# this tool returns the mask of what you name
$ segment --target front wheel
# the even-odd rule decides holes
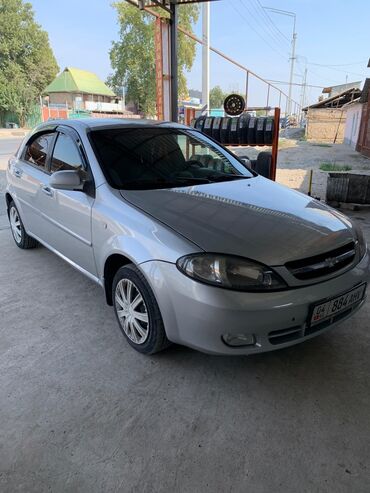
[[[39,244],[36,240],[27,234],[25,230],[21,219],[18,210],[13,201],[11,201],[9,205],[8,213],[11,230],[13,238],[17,246],[22,249],[29,249],[34,248]]]
[[[139,352],[146,354],[153,354],[162,350],[170,345],[170,341],[167,339],[160,311],[153,292],[141,272],[134,265],[130,264],[119,269],[114,277],[112,289],[112,298],[114,302],[114,308],[117,319],[122,332],[130,345]]]

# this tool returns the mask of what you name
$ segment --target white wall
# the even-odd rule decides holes
[[[110,103],[104,102],[86,101],[85,104],[85,109],[88,110],[92,111],[111,112],[122,112],[122,103]]]
[[[360,125],[361,121],[362,108],[362,104],[358,103],[350,104],[347,109],[346,118],[344,138],[344,143],[349,144],[354,150],[357,143],[359,132]]]

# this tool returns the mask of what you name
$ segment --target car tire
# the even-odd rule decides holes
[[[265,126],[266,118],[264,117],[260,117],[257,119],[256,130],[256,144],[259,145],[264,145],[264,140]]]
[[[250,117],[248,124],[247,137],[247,144],[250,145],[255,145],[256,143],[256,131],[257,121],[257,117]]]
[[[244,113],[246,114],[241,115],[239,121],[239,134],[238,136],[240,145],[244,145],[248,143],[248,128],[249,124],[250,116],[248,113]]]
[[[222,118],[220,117],[215,117],[213,122],[212,129],[212,138],[216,140],[218,142],[220,142],[221,138],[220,137],[220,131]]]
[[[11,201],[8,208],[8,216],[10,224],[10,228],[12,233],[13,238],[17,246],[22,249],[30,249],[34,248],[38,245],[37,241],[26,233],[25,229],[18,210],[14,202],[15,201]]]
[[[121,330],[129,344],[136,350],[141,353],[150,355],[163,350],[172,344],[167,338],[159,308],[153,292],[142,273],[132,264],[129,264],[120,268],[117,272],[114,278],[112,288],[112,297],[115,314]]]
[[[214,117],[207,117],[204,122],[203,128],[202,132],[206,135],[211,137],[212,135],[212,129]]]
[[[207,116],[201,115],[203,116],[198,117],[195,123],[195,127],[194,128],[202,132],[203,130],[204,125],[206,117]]]
[[[231,118],[229,117],[223,117],[221,121],[220,138],[222,144],[227,145],[229,144],[229,135],[231,123]]]
[[[250,166],[252,170],[256,171],[256,167],[257,161],[256,159],[252,159],[251,161],[250,159]]]
[[[239,144],[239,117],[237,117],[231,118],[231,120],[229,134],[229,144],[234,146],[238,146]]]
[[[265,124],[264,135],[264,144],[267,145],[272,145],[273,140],[274,128],[274,119],[270,117],[269,116],[266,120]]]
[[[257,157],[257,158],[254,170],[260,175],[266,178],[270,178],[272,156],[270,152],[260,152]]]

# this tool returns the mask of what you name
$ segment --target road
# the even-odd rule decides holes
[[[2,170],[6,168],[7,162],[11,155],[15,153],[23,139],[20,137],[13,137],[11,138],[1,138],[0,141],[0,170]]]
[[[22,138],[20,137],[12,137],[8,138],[1,138],[0,141],[0,155],[12,154],[12,153],[16,151],[22,140]]]

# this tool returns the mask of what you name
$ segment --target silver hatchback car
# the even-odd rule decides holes
[[[280,348],[309,339],[353,315],[364,302],[369,270],[369,257],[362,231],[346,216],[309,197],[279,185],[256,174],[225,148],[196,130],[177,124],[151,121],[87,119],[49,122],[39,126],[24,140],[17,153],[8,163],[6,201],[13,237],[19,248],[33,248],[40,242],[104,288],[108,305],[113,305],[119,325],[129,344],[142,353],[153,354],[174,342],[214,354],[248,354]]]

